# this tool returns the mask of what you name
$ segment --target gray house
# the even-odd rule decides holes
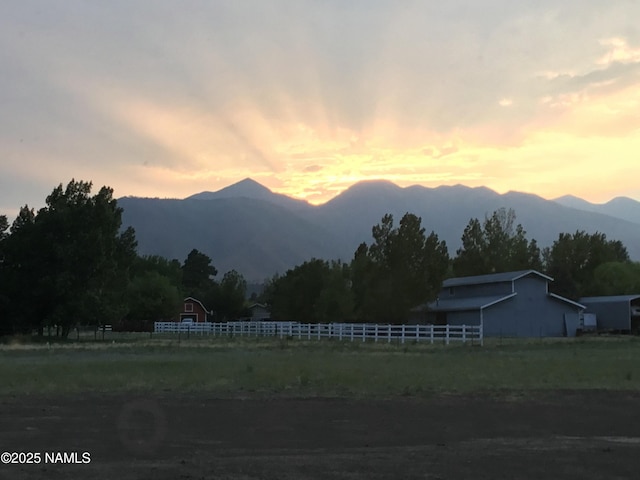
[[[616,296],[582,297],[579,302],[586,306],[586,313],[592,313],[596,314],[597,330],[608,330],[624,332],[640,331],[640,295],[618,295]]]
[[[246,319],[248,320],[255,321],[270,320],[270,312],[266,305],[259,303],[254,303],[247,308],[251,311],[251,316]]]
[[[432,324],[467,325],[483,325],[484,336],[530,337],[574,336],[579,326],[580,313],[585,309],[584,305],[549,292],[548,285],[552,278],[534,270],[519,271],[448,279],[444,281],[442,289],[436,301],[424,305],[413,310],[422,316],[421,320]]]

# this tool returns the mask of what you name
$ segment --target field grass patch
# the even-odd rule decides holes
[[[548,340],[490,340],[484,346],[377,343],[326,341],[307,341],[266,338],[223,338],[205,337],[181,341],[174,339],[137,339],[126,341],[3,344],[0,348],[0,394],[7,395],[92,392],[183,391],[203,391],[232,395],[246,392],[303,396],[384,395],[422,395],[436,393],[455,393],[575,389],[640,390],[640,340],[635,337],[602,337]]]

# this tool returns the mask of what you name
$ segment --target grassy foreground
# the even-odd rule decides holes
[[[170,391],[174,392],[205,391],[224,395],[271,394],[298,396],[427,395],[433,393],[492,393],[555,389],[589,389],[640,390],[640,337],[559,339],[539,341],[485,341],[486,346],[366,343],[355,342],[283,340],[271,338],[252,339],[196,338],[179,342],[175,339],[145,339],[132,337],[104,342],[73,342],[54,344],[9,343],[0,346],[0,395],[49,394],[100,392]]]

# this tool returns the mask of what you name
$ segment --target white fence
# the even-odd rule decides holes
[[[249,336],[275,336],[281,338],[289,337],[306,340],[328,338],[335,338],[341,340],[359,341],[363,342],[367,340],[405,343],[406,341],[437,342],[448,344],[452,342],[467,342],[483,344],[483,334],[481,326],[421,325],[398,325],[347,323],[308,323],[264,321],[241,321],[217,323],[208,322],[190,323],[166,322],[154,322],[154,333],[176,333],[188,335]]]

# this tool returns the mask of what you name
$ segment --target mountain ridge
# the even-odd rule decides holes
[[[571,233],[579,230],[604,232],[609,239],[622,240],[634,260],[640,260],[640,224],[603,213],[578,209],[532,194],[521,192],[498,193],[486,187],[444,186],[432,188],[420,186],[400,187],[389,181],[375,181],[356,184],[324,204],[314,205],[273,192],[249,178],[216,192],[202,192],[183,199],[143,199],[136,197],[125,197],[117,201],[123,209],[123,227],[134,226],[141,254],[157,254],[183,261],[191,249],[196,248],[210,256],[221,274],[233,268],[252,281],[261,281],[312,258],[350,261],[358,245],[363,242],[371,243],[371,230],[387,212],[392,214],[396,225],[404,213],[411,212],[421,217],[423,226],[427,232],[433,231],[447,243],[450,255],[455,255],[464,229],[471,218],[483,218],[499,208],[513,208],[528,237],[536,239],[541,247],[551,245],[560,232]]]
[[[187,200],[208,200],[226,198],[251,198],[259,200],[265,200],[295,210],[308,208],[312,206],[307,201],[290,197],[279,193],[274,192],[267,187],[249,177],[216,191],[206,191],[194,194],[184,199]]]
[[[552,200],[562,205],[582,210],[605,214],[611,216],[635,223],[640,224],[640,202],[628,197],[622,196],[618,196],[613,198],[607,202],[603,203],[593,203],[578,197],[571,195],[565,195]]]

